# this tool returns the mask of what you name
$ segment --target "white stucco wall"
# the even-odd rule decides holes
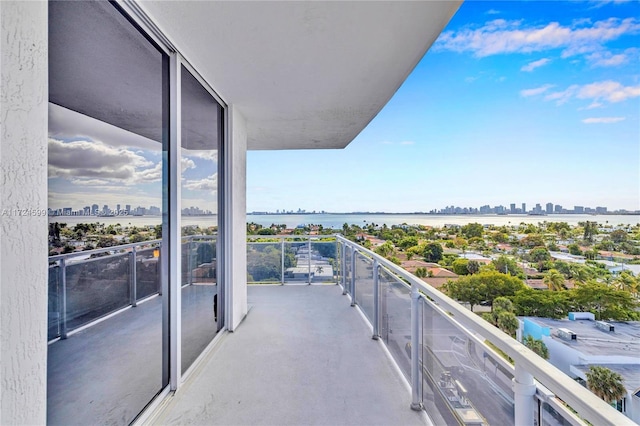
[[[1,40],[0,45],[1,94],[0,105],[0,347],[0,425],[46,424],[47,310],[47,216],[40,213],[47,208],[48,55],[47,30],[47,2],[0,1]],[[38,209],[20,216],[17,209]]]
[[[227,254],[230,258],[231,273],[229,277],[231,281],[230,286],[230,311],[228,328],[233,331],[247,314],[247,256],[246,233],[246,164],[247,138],[246,121],[238,109],[232,105],[228,106],[230,143],[228,149],[228,164],[230,168],[227,175],[228,179],[227,192],[229,196],[228,200],[230,204],[227,210],[230,214],[228,225],[231,231],[230,247],[228,249]]]

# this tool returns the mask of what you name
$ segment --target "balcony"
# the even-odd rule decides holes
[[[244,321],[234,332],[207,336],[206,341],[214,340],[190,370],[182,387],[145,421],[150,423],[245,424],[421,424],[501,425],[506,424],[568,425],[590,424],[634,424],[633,422],[519,343],[409,273],[368,250],[339,236],[266,237],[248,241],[249,313]],[[150,362],[147,350],[138,350],[125,365],[107,360],[123,359],[114,352],[128,348],[127,338],[160,346],[161,327],[147,319],[161,310],[159,290],[142,300],[135,295],[142,276],[140,269],[130,268],[156,256],[158,248],[139,245],[103,258],[75,262],[75,268],[86,267],[91,262],[125,263],[130,267],[102,266],[104,271],[119,270],[130,291],[118,300],[130,305],[78,326],[78,317],[69,315],[69,294],[57,293],[58,306],[67,306],[52,324],[67,334],[67,339],[53,339],[50,348],[50,423],[65,423],[70,418],[52,416],[64,407],[75,422],[129,423],[162,386],[159,375],[150,379],[145,391],[123,400],[122,389],[127,389],[127,373],[136,362],[144,369]],[[182,288],[183,312],[202,298],[189,297],[189,292],[218,287],[197,285],[212,264],[197,258],[197,246],[208,242],[193,236],[183,243],[185,284]],[[105,360],[85,358],[86,372],[74,363],[74,374],[69,377],[65,365],[99,341],[111,350]],[[74,264],[67,254],[65,260],[53,258],[51,281],[63,288]],[[188,321],[182,336],[200,332],[195,323]],[[182,354],[192,362],[205,346]],[[514,361],[510,364],[492,348],[497,347]],[[104,365],[96,379],[96,365]]]

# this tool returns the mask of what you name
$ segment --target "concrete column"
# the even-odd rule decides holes
[[[0,1],[1,36],[0,41],[0,299],[0,425],[46,424],[47,340],[47,309],[48,287],[47,259],[48,253],[47,194],[48,74],[48,5],[46,1]]]
[[[533,376],[525,369],[521,365],[515,364],[515,375],[513,379],[513,383],[515,410],[515,424],[519,426],[534,426],[534,413],[535,401],[534,396],[536,392],[536,388]]]
[[[228,286],[227,303],[228,311],[228,327],[232,332],[247,314],[247,274],[246,215],[246,168],[247,134],[245,118],[236,107],[231,104],[228,108],[228,135],[229,139],[226,147],[225,178],[226,203],[223,230],[225,236],[226,274],[225,279]]]

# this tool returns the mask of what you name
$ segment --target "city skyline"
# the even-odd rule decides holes
[[[247,178],[247,211],[304,207],[308,210],[345,211],[428,211],[446,205],[498,205],[506,199],[523,199],[529,204],[548,198],[561,205],[605,205],[612,209],[640,210],[640,108],[637,101],[640,95],[638,2],[464,2],[446,29],[387,105],[345,150],[248,151]]]
[[[493,206],[487,204],[476,207],[469,206],[465,207],[451,205],[440,209],[424,210],[409,212],[396,211],[392,212],[388,211],[382,213],[408,213],[437,214],[563,214],[605,214],[628,213],[640,214],[640,210],[620,209],[609,210],[607,206],[591,206],[583,205],[565,206],[549,202],[547,203],[536,203],[532,205],[525,203],[510,203],[506,205],[500,204]],[[49,216],[96,216],[113,215],[117,216],[136,215],[158,215],[162,213],[160,208],[152,205],[148,207],[119,203],[115,205],[115,209],[111,209],[111,206],[106,204],[101,207],[96,203],[82,207],[76,208],[70,206],[54,209],[48,208]],[[295,209],[276,209],[275,211],[261,210],[247,211],[248,214],[316,214],[351,213],[372,213],[368,211],[343,211],[309,210],[299,207]],[[196,206],[182,208],[182,215],[210,215],[215,213],[209,210],[204,210]]]

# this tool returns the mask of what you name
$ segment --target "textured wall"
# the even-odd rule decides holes
[[[47,44],[47,2],[0,1],[1,38],[0,43],[1,96],[0,103],[0,360],[0,425],[27,424],[44,424],[46,420],[47,298],[47,216],[42,214],[47,208],[47,106],[48,92]]]
[[[232,284],[232,309],[229,329],[234,330],[247,313],[247,281],[246,214],[246,161],[247,139],[246,121],[238,109],[232,105],[227,109],[230,116],[230,130],[231,142],[228,154],[229,158],[231,183],[231,204],[230,208],[231,214],[232,239],[231,250]]]

